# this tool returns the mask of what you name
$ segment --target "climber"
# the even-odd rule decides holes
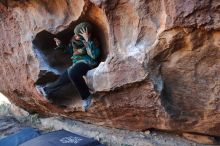
[[[72,56],[71,58],[73,63],[56,81],[51,84],[50,84],[43,88],[42,94],[49,100],[51,99],[51,94],[65,85],[71,83],[75,85],[83,101],[82,107],[85,112],[91,105],[92,103],[92,96],[86,83],[83,77],[90,70],[97,66],[98,64],[97,58],[99,57],[100,53],[98,42],[92,36],[92,25],[88,22],[82,22],[76,26],[74,30],[74,34],[70,41],[69,45],[64,45],[59,39],[55,38],[54,39],[55,42],[58,47],[64,50],[64,52],[70,53]]]

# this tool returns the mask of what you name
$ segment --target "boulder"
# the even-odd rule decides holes
[[[117,128],[141,131],[152,128],[171,131],[179,131],[199,133],[220,136],[220,69],[220,2],[216,0],[195,0],[191,1],[171,0],[135,0],[131,1],[127,0],[110,1],[102,0],[72,0],[48,1],[44,0],[34,1],[13,1],[5,0],[0,3],[0,63],[0,91],[10,99],[15,104],[29,111],[48,116],[57,115],[95,124]],[[71,63],[68,56],[61,56],[62,52],[53,49],[54,42],[50,39],[56,36],[67,42],[71,36],[75,25],[85,20],[90,21],[96,28],[95,33],[100,40],[102,53],[101,62],[96,68],[87,73],[86,80],[94,95],[94,101],[92,107],[86,112],[81,111],[79,96],[67,100],[69,106],[64,109],[46,101],[42,95],[36,89],[55,80]],[[59,98],[63,99],[62,93]]]

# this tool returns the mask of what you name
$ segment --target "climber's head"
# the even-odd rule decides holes
[[[77,34],[74,34],[74,39],[77,40],[81,40],[81,36]]]
[[[80,34],[82,29],[87,30],[88,31],[88,35],[90,36],[92,32],[92,25],[88,22],[83,22],[79,24],[75,27],[74,32],[74,37],[77,41],[78,40],[82,39],[82,36]]]

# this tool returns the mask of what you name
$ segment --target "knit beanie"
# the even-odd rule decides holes
[[[86,27],[89,33],[91,33],[92,29],[92,25],[88,22],[83,22],[79,24],[75,27],[74,32],[74,33],[78,35],[78,34],[82,32],[79,31],[83,28],[85,29]]]

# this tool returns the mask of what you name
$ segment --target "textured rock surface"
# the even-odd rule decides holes
[[[185,146],[193,145],[200,146],[205,146],[202,144],[197,144],[194,142],[185,139],[176,134],[161,132],[153,130],[150,131],[140,132],[110,128],[81,122],[65,118],[57,117],[44,118],[40,118],[37,114],[29,114],[25,111],[12,104],[0,104],[0,139],[15,133],[26,127],[31,127],[36,128],[40,130],[41,134],[51,132],[51,131],[64,129],[87,137],[93,138],[99,141],[107,146],[120,146],[124,145],[135,146],[152,146],[165,145],[174,146],[178,145]],[[196,140],[201,139],[198,135],[194,136]],[[8,110],[2,113],[2,108],[6,109]],[[192,135],[190,135],[191,140]],[[189,134],[186,135],[189,137]]]
[[[80,0],[50,2],[43,0],[36,1],[30,0],[23,2],[3,1],[0,5],[0,29],[1,33],[0,40],[0,83],[0,91],[9,97],[12,102],[30,111],[35,111],[45,115],[58,115],[96,124],[119,128],[134,130],[142,130],[153,128],[174,131],[194,132],[220,136],[220,109],[219,105],[220,91],[220,22],[220,2],[216,0],[190,0],[186,1],[176,0],[119,0],[115,1],[97,0],[84,1]],[[96,69],[89,71],[87,78],[88,84],[96,93],[94,104],[87,113],[81,112],[79,100],[74,100],[74,104],[70,105],[66,110],[46,102],[36,89],[35,84],[38,80],[40,72],[49,71],[55,74],[59,74],[58,69],[48,64],[45,55],[40,59],[36,56],[32,42],[37,34],[45,30],[50,33],[60,35],[82,20],[91,20],[99,29],[104,54],[108,53],[107,57]]]

